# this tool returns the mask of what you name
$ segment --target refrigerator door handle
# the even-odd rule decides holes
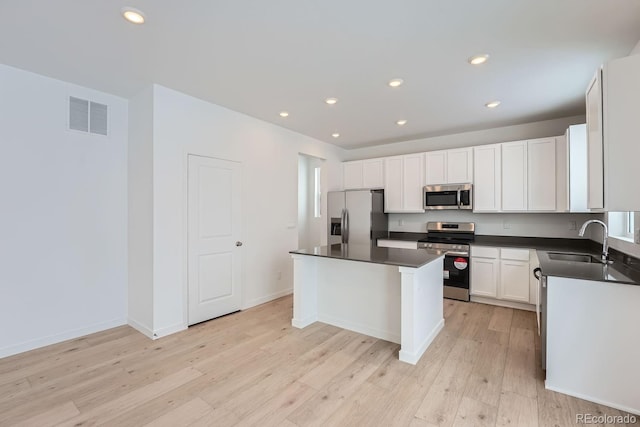
[[[349,213],[348,209],[344,209],[344,220],[343,239],[343,243],[349,244]]]
[[[345,243],[345,231],[346,233],[345,226],[345,210],[344,207],[341,211],[341,226],[340,224],[341,233],[340,231],[341,237],[341,243]]]

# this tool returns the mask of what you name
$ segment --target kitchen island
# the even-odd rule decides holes
[[[433,340],[444,326],[443,309],[443,256],[421,250],[376,247],[371,245],[335,244],[290,252],[294,262],[294,305],[292,325],[301,329],[318,321],[400,344],[399,360],[415,365]]]

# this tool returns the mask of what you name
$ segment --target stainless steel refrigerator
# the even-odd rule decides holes
[[[343,243],[358,244],[375,244],[378,238],[386,238],[388,234],[388,221],[387,216],[384,212],[384,190],[349,190],[343,191],[328,192],[328,245]]]

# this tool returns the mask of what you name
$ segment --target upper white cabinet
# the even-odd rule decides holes
[[[502,172],[502,211],[527,211],[527,141],[518,141],[502,144],[501,162]]]
[[[434,184],[469,183],[473,183],[473,148],[463,148],[459,149],[444,150],[425,153],[425,184],[429,185]]]
[[[586,95],[586,110],[587,132],[588,158],[588,201],[588,208],[597,210],[604,208],[604,181],[603,158],[603,117],[602,82],[601,84],[602,73],[599,69],[587,88]]]
[[[527,144],[527,189],[528,203],[527,211],[543,211],[552,212],[556,210],[556,138],[544,138],[542,139],[530,140]]]
[[[638,165],[640,157],[640,138],[638,134],[640,111],[640,55],[633,55],[623,58],[614,60],[606,64],[603,69],[603,124],[604,136],[603,140],[604,148],[604,206],[607,211],[640,211],[640,194],[633,185],[638,181]]]
[[[473,180],[474,202],[473,208],[474,212],[499,212],[501,209],[501,144],[493,144],[474,147],[473,152],[474,167],[473,170],[474,176]]]
[[[376,159],[372,159],[346,162],[343,163],[343,183],[344,189],[382,188],[384,188],[384,160],[380,158]]]
[[[556,137],[557,192],[556,196],[557,204],[557,211],[562,212],[589,212],[587,205],[588,184],[587,133],[586,124],[571,125],[567,130],[564,137]]]
[[[424,212],[423,205],[423,198],[422,194],[424,183],[424,157],[422,153],[384,158],[385,212],[411,212],[415,213]]]

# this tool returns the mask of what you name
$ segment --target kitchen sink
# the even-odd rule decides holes
[[[565,253],[553,252],[547,252],[549,259],[559,261],[566,261],[586,263],[599,263],[600,261],[590,255],[586,254]]]

